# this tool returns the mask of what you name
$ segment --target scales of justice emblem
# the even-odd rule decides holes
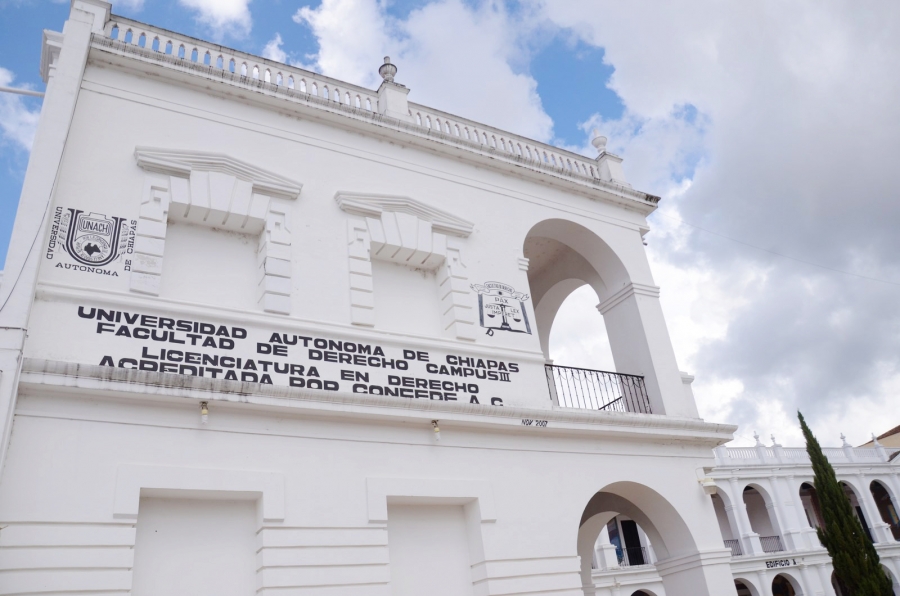
[[[86,213],[80,210],[70,209],[62,224],[67,227],[64,246],[71,257],[80,263],[91,266],[100,267],[108,265],[120,255],[120,240],[125,241],[125,235],[121,232],[125,224],[125,218],[111,217],[96,213]]]
[[[480,325],[487,329],[486,335],[493,336],[495,330],[531,334],[530,325],[524,303],[530,296],[522,292],[517,292],[512,286],[499,282],[487,282],[483,284],[471,284],[472,289],[478,293],[479,315]]]

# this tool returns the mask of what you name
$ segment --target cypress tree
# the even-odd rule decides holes
[[[814,483],[824,521],[825,529],[817,528],[818,537],[832,558],[835,574],[852,596],[892,596],[891,581],[882,570],[878,554],[867,536],[831,466],[800,412],[797,413],[814,473]]]

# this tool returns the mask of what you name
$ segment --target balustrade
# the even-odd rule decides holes
[[[377,95],[370,90],[340,83],[315,73],[287,65],[277,63],[247,54],[125,19],[113,17],[107,24],[102,45],[145,55],[178,65],[189,67],[203,67],[211,73],[217,72],[223,76],[230,75],[244,83],[251,83],[277,91],[281,90],[302,93],[352,108],[372,112],[377,104]],[[335,91],[329,95],[329,88]],[[343,91],[344,101],[340,100]]]
[[[290,97],[348,110],[375,117],[378,113],[378,92],[345,83],[296,67],[279,63],[123,18],[114,16],[107,24],[103,36],[94,36],[96,45],[181,68]],[[405,128],[409,127],[476,151],[484,151],[511,161],[592,184],[602,181],[596,161],[566,150],[455,116],[417,104],[409,103],[410,122],[400,124]],[[622,187],[620,191],[646,202],[657,203],[659,198]]]

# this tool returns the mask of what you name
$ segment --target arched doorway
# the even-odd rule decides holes
[[[860,497],[858,496],[854,487],[848,483],[842,481],[840,483],[849,502],[852,508],[855,512],[859,521],[862,526],[864,533],[870,542],[874,542],[869,525],[864,514]]]
[[[772,592],[773,596],[799,596],[803,593],[796,584],[794,580],[783,574],[779,574],[774,579],[772,583]]]
[[[592,564],[594,560],[594,547],[601,532],[605,531],[609,522],[618,516],[623,516],[635,523],[645,535],[656,559],[661,560],[695,553],[697,549],[689,528],[673,506],[660,494],[646,486],[631,482],[620,482],[609,485],[591,497],[584,509],[577,535],[577,548],[581,561],[582,583],[586,594],[593,594]],[[666,586],[666,576],[662,584]]]
[[[625,231],[611,226],[604,239],[594,231],[574,222],[560,219],[548,219],[535,224],[528,232],[523,243],[523,253],[528,262],[528,282],[535,315],[535,325],[541,348],[548,361],[548,379],[552,399],[561,406],[600,410],[696,416],[696,407],[692,400],[685,400],[686,393],[671,347],[658,299],[658,291],[652,281],[638,230]],[[616,371],[602,371],[599,363],[578,367],[562,362],[550,362],[550,333],[561,306],[572,293],[583,286],[589,286],[598,303],[582,315],[586,318],[603,318]],[[627,256],[628,267],[620,254]]]
[[[759,596],[759,593],[755,585],[743,578],[734,580],[737,596]]]
[[[711,496],[711,499],[725,546],[729,548],[733,557],[744,555],[740,537],[740,533],[734,520],[733,509],[727,495],[724,491],[719,491]]]
[[[545,356],[549,359],[549,333],[560,306],[573,291],[585,285],[591,286],[599,303],[611,296],[610,288],[619,288],[629,282],[630,278],[623,263],[608,244],[587,228],[569,221],[554,219],[540,222],[529,231],[524,241],[523,254],[528,260],[528,276],[541,346]]]
[[[883,522],[888,524],[894,539],[900,541],[900,519],[895,505],[885,486],[880,482],[876,480],[871,482],[870,486],[870,490],[874,499]]]
[[[779,552],[784,550],[778,521],[775,515],[772,500],[766,491],[757,484],[746,485],[743,491],[742,496],[750,522],[752,531],[759,534],[761,544],[764,552]]]
[[[803,507],[807,522],[811,528],[824,528],[824,519],[821,513],[820,505],[816,491],[814,487],[811,483],[804,482],[801,486],[799,492],[800,497]]]

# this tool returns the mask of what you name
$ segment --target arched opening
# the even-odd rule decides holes
[[[874,542],[869,525],[863,512],[861,504],[861,500],[856,493],[855,488],[848,483],[842,481],[840,483],[849,502],[852,508],[855,512],[862,526],[864,533],[870,542]]]
[[[611,411],[652,412],[651,402],[643,372],[639,353],[646,338],[640,336],[639,313],[609,303],[609,299],[630,283],[630,277],[622,261],[609,245],[594,232],[573,222],[553,218],[539,223],[526,234],[522,252],[528,260],[528,277],[540,345],[546,359],[552,399],[560,406]],[[583,354],[575,362],[551,359],[551,332],[558,317],[562,326],[581,329],[577,335],[584,342],[580,348],[576,338],[568,351]],[[598,314],[598,302],[607,310]],[[662,406],[657,404],[657,413],[662,413]]]
[[[734,517],[733,508],[726,494],[720,491],[710,496],[711,497],[722,537],[725,546],[730,549],[733,557],[744,555],[740,540],[740,533],[736,525]]]
[[[640,590],[638,590],[632,593],[631,596],[656,596],[654,593],[644,589]]]
[[[774,503],[766,491],[757,485],[749,485],[744,488],[742,496],[750,522],[752,531],[760,535],[760,542],[764,552],[779,552],[784,550],[777,518],[774,511]]]
[[[550,360],[574,367],[616,372],[615,364],[603,315],[594,315],[597,296],[593,288],[586,284],[571,292],[564,300],[556,313],[549,336],[549,352]]]
[[[617,482],[606,487],[593,495],[584,509],[577,535],[577,548],[581,563],[582,586],[587,595],[594,592],[592,569],[605,570],[640,565],[651,565],[660,560],[696,553],[696,546],[688,527],[675,508],[663,496],[646,486],[631,482]],[[664,587],[667,580],[663,577]]]
[[[890,526],[890,530],[895,540],[900,541],[900,521],[895,504],[885,486],[880,482],[876,480],[870,483],[870,489],[883,522]]]
[[[794,579],[784,574],[778,574],[774,579],[772,583],[772,592],[773,596],[801,596],[803,593]]]
[[[742,578],[734,580],[737,596],[759,596],[759,592],[753,583],[745,579]]]
[[[807,522],[811,528],[824,528],[824,519],[822,516],[819,500],[815,489],[812,484],[804,482],[800,487],[799,494]]]

